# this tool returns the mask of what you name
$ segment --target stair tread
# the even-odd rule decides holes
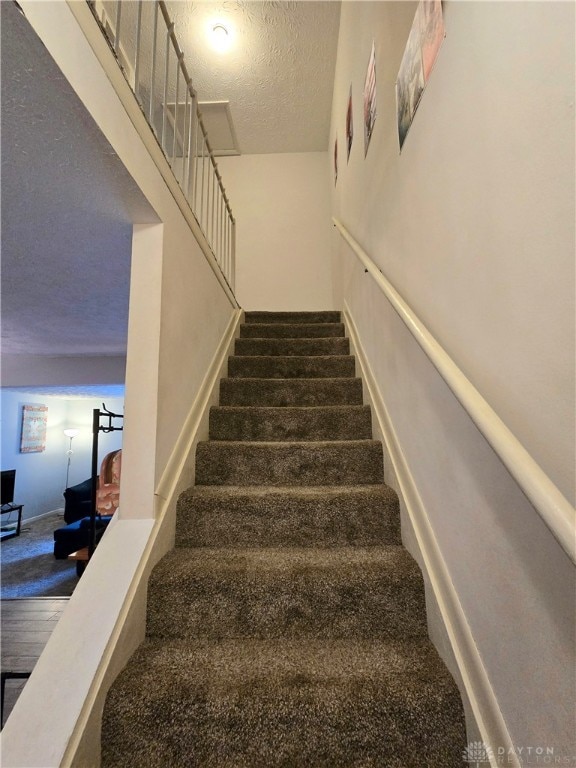
[[[401,669],[408,679],[415,678],[417,685],[435,684],[439,680],[445,681],[447,688],[454,690],[455,684],[429,639],[423,636],[402,641],[391,639],[336,639],[320,640],[312,638],[292,639],[226,639],[215,642],[203,640],[194,643],[178,638],[163,640],[147,638],[128,664],[134,677],[133,683],[153,697],[156,691],[141,680],[138,685],[138,669],[166,666],[167,675],[181,674],[185,677],[210,680],[216,687],[220,680],[247,678],[261,678],[262,673],[271,678],[291,672],[306,672],[319,679],[325,677],[337,684],[349,680],[387,680],[401,688],[404,680],[396,674]],[[206,663],[198,664],[200,657]]]
[[[277,451],[296,450],[302,451],[313,450],[320,448],[329,448],[340,447],[345,450],[361,447],[381,446],[381,441],[368,438],[363,439],[351,440],[324,440],[308,441],[304,443],[301,441],[284,441],[280,442],[274,441],[235,441],[232,445],[230,441],[222,440],[208,440],[199,442],[197,446],[206,449],[207,447],[216,448],[222,448],[226,450],[233,450],[239,447],[252,447],[256,450],[273,450]]]
[[[241,356],[322,356],[343,355],[348,356],[349,348],[349,340],[345,337],[308,338],[301,338],[286,339],[278,338],[236,338],[235,343],[235,352]]]
[[[293,323],[322,322],[341,322],[341,315],[340,311],[296,311],[292,312],[288,311],[245,311],[245,322],[254,324],[263,322],[268,323],[276,321]]]
[[[240,328],[240,334],[242,338],[333,338],[342,338],[345,334],[345,329],[343,324],[338,322],[312,323],[298,323],[294,324],[275,322],[277,323],[241,323]]]
[[[370,406],[354,405],[339,405],[335,406],[287,407],[265,406],[214,406],[210,409],[209,420],[209,435],[211,440],[232,441],[303,441],[307,442],[325,439],[336,440],[366,439],[372,437],[371,412]]]
[[[310,546],[337,547],[344,545],[359,546],[371,546],[385,543],[400,544],[400,525],[398,497],[394,490],[383,484],[371,485],[349,486],[194,486],[183,493],[178,500],[176,547],[221,546],[239,548],[258,546],[306,547]]]
[[[303,386],[308,385],[313,386],[334,383],[348,383],[352,381],[362,382],[358,377],[327,377],[319,379],[318,377],[302,377],[294,378],[286,377],[282,378],[252,377],[242,377],[241,383],[264,383],[278,385],[290,385]],[[261,356],[244,357],[236,357],[233,359],[263,360]],[[221,380],[236,383],[238,380],[232,377],[226,377]],[[297,356],[284,358],[287,360],[292,361],[298,360]],[[305,359],[311,359],[316,362],[319,358],[314,357]],[[350,359],[350,356],[343,356],[343,359]],[[270,359],[277,361],[277,356]],[[335,359],[331,357],[328,359]]]
[[[323,499],[327,496],[367,496],[376,494],[388,498],[397,500],[397,494],[393,489],[382,483],[373,484],[330,486],[285,486],[281,487],[260,485],[250,486],[203,486],[195,485],[183,492],[181,498],[185,499],[197,496],[207,497],[222,496],[230,497],[238,494],[248,497],[266,498],[270,496],[288,496]]]
[[[403,580],[408,572],[421,578],[421,572],[416,562],[402,545],[394,544],[382,544],[374,547],[364,547],[342,546],[337,549],[317,547],[312,548],[252,547],[231,550],[230,548],[176,548],[165,555],[156,567],[155,576],[169,577],[170,581],[178,581],[181,575],[180,571],[200,571],[207,574],[232,571],[247,574],[256,571],[289,572],[309,568],[330,569],[338,572],[347,568],[353,570],[367,567],[371,570],[391,570],[390,576],[395,580]],[[339,579],[343,573],[336,573]]]
[[[210,411],[235,412],[243,413],[250,412],[258,413],[271,411],[276,412],[280,415],[284,415],[289,412],[302,413],[335,413],[340,412],[344,413],[355,412],[371,412],[370,406],[362,404],[334,404],[330,405],[308,406],[264,406],[260,405],[246,406],[224,405],[215,405],[210,407]]]
[[[176,549],[164,556],[153,570],[149,581],[147,634],[151,636],[200,638],[281,637],[404,637],[425,636],[427,632],[422,575],[417,564],[402,545],[381,545],[376,547],[304,548],[286,547]]]
[[[229,768],[308,766],[347,768],[371,765],[389,768],[419,768],[423,765],[461,768],[465,732],[458,689],[429,641],[349,641],[300,639],[296,641],[225,640],[215,643],[147,640],[134,655],[111,690],[104,712],[103,766],[129,768],[144,765],[181,765]]]
[[[309,485],[344,485],[383,482],[382,446],[379,441],[364,439],[359,440],[317,441],[210,441],[198,443],[196,454],[196,484],[201,485],[273,485],[292,486],[296,484]]]

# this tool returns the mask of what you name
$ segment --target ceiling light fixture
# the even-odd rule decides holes
[[[211,30],[211,41],[214,48],[219,52],[225,52],[228,48],[230,44],[230,36],[228,28],[223,23],[217,23],[212,25]]]

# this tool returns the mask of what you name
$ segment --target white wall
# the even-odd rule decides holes
[[[16,469],[15,502],[24,504],[23,517],[30,518],[58,509],[62,509],[64,505],[63,492],[66,486],[67,455],[69,440],[62,434],[65,428],[80,428],[80,434],[73,439],[73,452],[69,476],[69,486],[87,479],[91,474],[92,434],[92,410],[101,406],[101,400],[89,398],[73,399],[25,393],[2,388],[1,393],[1,461],[2,469]],[[22,416],[22,406],[26,404],[42,404],[48,406],[48,423],[45,451],[36,453],[20,453],[20,443]],[[99,443],[99,464],[106,453],[122,446],[122,432],[101,436]],[[123,399],[110,398],[105,401],[108,408],[120,414],[123,410]]]
[[[217,158],[236,221],[236,294],[242,307],[247,310],[322,310],[334,308],[331,279],[330,223],[330,203],[325,152],[249,155]]]
[[[416,3],[343,3],[330,144],[340,139],[339,179],[333,194],[333,210],[562,492],[574,500],[574,4],[564,3],[444,3],[447,36],[400,156],[396,129],[394,85]],[[344,242],[334,234],[334,249],[340,260],[340,299],[349,309],[393,424],[395,435],[423,503],[512,740],[515,745],[546,744],[572,759],[574,710],[574,569],[563,551]],[[362,132],[362,92],[372,41],[376,44],[377,120],[366,160]],[[347,98],[352,82],[355,135],[349,165],[343,152]]]

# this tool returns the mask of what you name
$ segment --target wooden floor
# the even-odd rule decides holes
[[[57,623],[68,603],[69,598],[29,598],[4,600],[0,600],[1,622],[1,672],[31,672]],[[7,680],[5,689],[4,718],[5,722],[27,680]]]

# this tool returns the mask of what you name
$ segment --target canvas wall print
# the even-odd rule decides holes
[[[415,15],[399,70],[396,85],[397,119],[400,150],[402,148],[422,96],[426,83],[429,78],[442,41],[445,37],[441,0],[420,0]]]
[[[48,407],[43,405],[23,405],[20,452],[24,453],[41,452],[45,450],[48,412]]]
[[[442,12],[442,5],[441,0],[422,0],[420,4],[423,8],[420,14],[421,34],[421,42],[423,71],[425,84],[429,81],[430,75],[438,54],[440,47],[445,36],[445,30]]]
[[[366,77],[364,89],[364,130],[365,156],[366,156],[370,142],[376,118],[376,86],[375,63],[375,46],[373,41]]]
[[[347,160],[349,161],[350,154],[353,141],[353,123],[352,100],[352,84],[350,87],[349,97],[346,116],[346,131],[347,153]]]
[[[338,175],[338,141],[336,137],[334,147],[334,180],[336,186]]]

